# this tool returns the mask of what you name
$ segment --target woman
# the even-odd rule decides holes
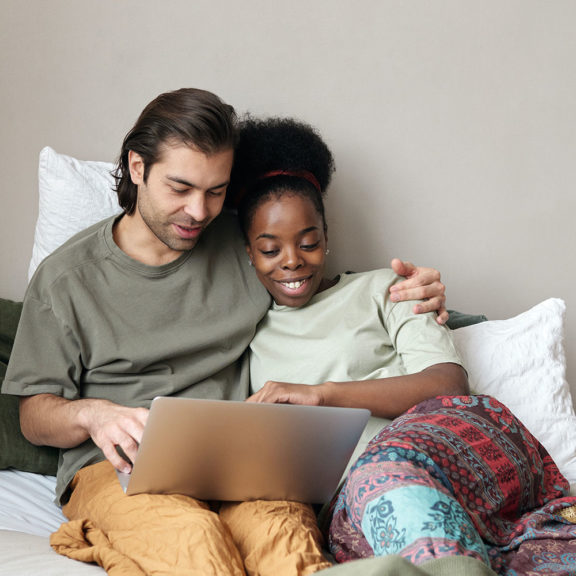
[[[389,289],[398,279],[391,269],[327,278],[323,275],[328,238],[323,200],[333,169],[332,153],[311,127],[291,120],[270,119],[262,121],[249,119],[243,125],[231,187],[246,238],[247,252],[260,280],[275,300],[251,345],[252,402],[274,402],[369,408],[375,417],[392,419],[409,412],[381,431],[382,419],[369,431],[376,435],[353,468],[331,511],[330,549],[340,561],[374,555],[401,554],[416,564],[436,557],[465,555],[487,565],[500,566],[504,559],[494,546],[509,545],[526,528],[516,521],[526,512],[563,496],[568,485],[544,449],[502,405],[490,398],[469,396],[467,379],[448,332],[429,315],[413,316],[410,305],[390,302]],[[307,530],[312,572],[319,552],[319,539],[311,528]],[[306,518],[306,506],[284,510],[275,503],[270,516],[289,517],[295,509]],[[490,474],[490,465],[495,463],[511,477],[503,490],[499,477]],[[225,507],[229,520],[244,507],[247,514],[252,503]],[[572,529],[556,532],[566,539],[575,537]],[[560,508],[576,503],[573,498],[556,502]],[[525,489],[536,482],[542,488],[538,493]],[[474,437],[476,443],[461,440]],[[476,502],[481,489],[481,503]]]
[[[247,242],[247,252],[259,279],[273,297],[274,303],[251,346],[251,378],[255,401],[287,401],[293,403],[359,406],[370,409],[375,417],[394,418],[421,401],[439,394],[464,394],[468,392],[467,379],[447,329],[437,325],[433,315],[413,315],[412,304],[392,302],[388,291],[399,278],[389,269],[360,274],[346,274],[330,280],[323,275],[328,241],[323,198],[333,171],[332,155],[324,142],[309,126],[286,119],[250,120],[243,123],[232,181],[232,194],[236,193],[240,220]],[[290,338],[291,345],[301,346],[301,354],[292,348],[289,355],[277,355],[276,350],[284,350],[283,337]],[[294,326],[295,338],[286,331],[289,322],[307,323],[305,344],[300,337],[303,328]],[[272,352],[276,357],[272,367],[269,361]],[[316,303],[329,299],[327,304]],[[338,334],[330,334],[339,327]],[[312,387],[301,384],[318,384]]]

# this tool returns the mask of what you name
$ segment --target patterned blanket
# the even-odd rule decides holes
[[[351,470],[348,479],[332,504],[332,517],[328,537],[331,552],[339,563],[377,555],[398,554],[418,565],[431,559],[459,555],[476,558],[491,566],[494,571],[507,576],[552,574],[559,575],[576,574],[576,525],[571,523],[566,512],[576,505],[576,498],[567,496],[569,485],[545,449],[504,405],[489,396],[467,396],[463,397],[440,397],[421,403],[396,420],[373,439]]]

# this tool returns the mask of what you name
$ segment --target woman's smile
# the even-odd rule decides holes
[[[256,208],[248,232],[248,243],[247,250],[256,270],[257,276],[269,292],[277,304],[295,307],[304,306],[320,289],[323,279],[326,245],[326,238],[323,219],[310,199],[300,194],[285,194],[267,199]]]

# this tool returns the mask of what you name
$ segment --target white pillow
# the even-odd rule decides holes
[[[551,298],[515,317],[505,320],[489,321],[458,329],[452,333],[457,348],[468,371],[470,385],[474,392],[493,396],[508,407],[546,448],[570,484],[576,484],[576,419],[569,387],[566,378],[566,364],[563,340],[566,307],[563,299]]]
[[[28,275],[30,279],[40,262],[54,250],[75,234],[95,223],[121,211],[116,192],[112,189],[115,183],[111,173],[115,166],[111,163],[90,161],[81,161],[66,155],[56,153],[51,147],[44,147],[40,153],[39,168],[39,212],[36,226],[32,257]]]

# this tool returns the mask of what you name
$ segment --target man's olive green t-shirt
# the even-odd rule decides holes
[[[114,242],[112,232],[115,219],[111,218],[82,232],[57,250],[40,265],[29,287],[2,391],[21,396],[49,393],[72,400],[80,398],[102,398],[130,407],[148,407],[155,396],[174,396],[242,400],[247,396],[249,388],[248,366],[244,361],[244,353],[270,303],[269,297],[250,266],[234,214],[222,213],[205,231],[194,248],[168,264],[156,267],[145,265],[128,257]],[[57,497],[61,502],[67,486],[78,469],[105,458],[91,440],[77,447],[61,451],[57,487]]]

